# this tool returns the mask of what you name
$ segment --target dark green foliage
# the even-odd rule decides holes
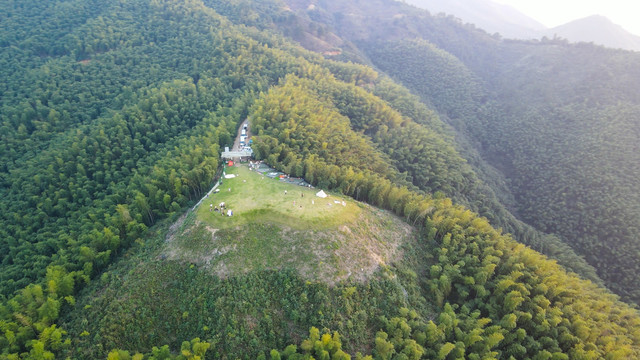
[[[367,284],[342,284],[331,287],[323,283],[304,281],[293,271],[262,271],[220,279],[212,276],[207,270],[183,263],[160,260],[158,253],[164,242],[163,226],[154,237],[146,240],[144,245],[137,248],[134,255],[116,263],[99,279],[86,288],[72,311],[68,312],[62,322],[73,340],[66,355],[81,358],[101,358],[112,348],[131,349],[144,353],[151,351],[155,345],[167,343],[170,350],[179,350],[183,339],[199,337],[212,344],[207,356],[252,359],[275,348],[284,349],[288,343],[303,338],[310,324],[335,329],[343,334],[342,341],[350,352],[358,350],[371,340],[371,329],[380,327],[379,317],[395,313],[397,308],[407,306],[418,309],[423,317],[434,316],[430,308],[416,296],[417,279],[408,277],[394,278],[382,276]],[[411,291],[409,296],[404,296],[403,287]]]
[[[336,17],[336,31],[349,40],[358,42],[373,64],[407,86],[425,102],[437,109],[442,118],[454,127],[466,148],[461,151],[484,182],[493,187],[492,191],[477,185],[469,194],[447,194],[473,208],[522,242],[558,259],[564,266],[597,281],[592,269],[579,258],[584,257],[608,287],[628,301],[637,303],[640,298],[638,270],[640,246],[636,236],[640,228],[639,163],[637,147],[640,92],[640,57],[637,53],[603,48],[590,44],[570,44],[560,39],[533,41],[504,41],[450,18],[436,16],[396,3],[380,0],[370,1],[365,7],[361,0],[323,4],[321,12],[349,14]],[[540,231],[558,236],[545,236],[519,222],[496,202],[494,192],[520,218]]]
[[[336,165],[344,160],[325,153],[322,147],[310,146],[302,156],[281,157],[296,144],[295,139],[304,139],[332,128],[339,118],[335,116],[316,116],[310,94],[292,78],[279,89],[272,90],[257,102],[254,108],[261,133],[258,145],[262,156],[278,167],[284,167],[286,159],[304,162],[306,178],[316,184],[340,190],[344,193],[394,211],[411,222],[424,226],[422,241],[435,260],[426,271],[423,281],[428,296],[442,312],[437,323],[423,323],[424,329],[414,335],[416,344],[402,340],[409,337],[411,326],[390,322],[397,340],[389,341],[382,336],[376,340],[381,352],[389,353],[390,344],[411,356],[426,351],[428,358],[464,357],[511,356],[515,358],[555,356],[559,358],[601,356],[624,358],[637,353],[639,320],[635,311],[617,301],[614,296],[588,282],[566,273],[558,266],[493,229],[486,220],[461,207],[453,206],[450,199],[431,199],[391,183],[385,177],[386,173],[377,173],[363,164],[359,167],[346,169]],[[614,340],[607,332],[626,334],[631,337],[615,345],[601,346]],[[618,311],[624,312],[629,323],[620,325]],[[350,140],[338,145],[349,148]],[[309,105],[310,113],[306,113],[307,106],[296,106],[301,103]],[[272,137],[286,132],[287,137]],[[573,300],[576,295],[581,299],[579,304]],[[322,88],[321,80],[316,88]],[[266,146],[263,141],[272,142]]]
[[[96,253],[118,250],[120,241],[133,241],[144,226],[152,224],[157,216],[173,212],[186,204],[187,199],[195,199],[211,181],[217,168],[217,140],[213,120],[198,126],[185,120],[185,112],[203,118],[205,113],[197,114],[198,101],[193,84],[178,82],[161,90],[148,94],[148,98],[112,117],[99,120],[90,127],[84,126],[59,139],[36,159],[28,161],[22,169],[12,172],[12,187],[6,190],[3,205],[3,222],[11,225],[5,227],[4,259],[2,277],[3,288],[3,293],[10,294],[16,289],[37,278],[48,264],[44,259],[52,257],[49,261],[64,264],[70,253],[55,255],[73,239],[75,251],[91,243]],[[198,144],[171,138],[182,132],[190,133],[191,128],[199,137]],[[178,145],[184,149],[182,154],[172,154],[170,149]],[[116,204],[123,204],[121,212],[115,213]],[[172,181],[163,180],[173,172]],[[30,242],[21,241],[29,233]],[[163,166],[154,170],[153,163]],[[41,261],[33,260],[42,255]],[[32,271],[25,274],[25,269]]]
[[[358,352],[384,358],[631,358],[639,356],[639,315],[601,288],[569,274],[549,260],[493,229],[488,221],[453,203],[447,196],[480,209],[496,223],[568,262],[589,271],[573,254],[517,222],[491,198],[485,202],[476,175],[462,158],[449,131],[428,108],[369,68],[323,60],[257,28],[237,26],[212,10],[218,8],[235,22],[267,29],[280,22],[295,30],[295,18],[282,17],[281,4],[266,1],[248,9],[249,2],[196,1],[153,0],[83,2],[64,0],[33,3],[9,0],[0,4],[0,159],[0,357],[13,359],[88,358],[172,358],[178,350],[177,358],[223,358],[346,358]],[[220,147],[230,144],[238,124],[249,115],[253,124],[256,155],[274,166],[323,188],[333,189],[391,211],[419,229],[419,241],[402,262],[384,267],[370,283],[329,285],[302,281],[293,271],[256,272],[220,279],[187,264],[163,260],[153,249],[164,241],[163,219],[172,218],[201,197],[211,185],[218,169]],[[478,42],[452,41],[448,48],[462,63],[420,40],[408,44],[432,51],[435,70],[445,67],[448,75],[421,89],[431,104],[459,126],[470,118],[469,130],[487,129],[477,141],[504,158],[512,155],[509,175],[521,185],[522,212],[562,235],[582,226],[584,243],[594,245],[593,231],[606,231],[622,246],[592,248],[607,256],[620,252],[620,284],[630,280],[637,248],[630,240],[637,196],[629,191],[628,174],[620,168],[637,169],[633,150],[636,128],[622,120],[636,115],[633,82],[622,81],[618,93],[626,102],[621,108],[601,88],[593,93],[606,100],[607,108],[567,107],[567,119],[578,113],[589,130],[551,150],[598,148],[603,157],[620,156],[617,163],[589,159],[601,169],[593,181],[615,184],[612,193],[588,193],[586,199],[604,197],[603,205],[623,227],[604,222],[585,222],[569,216],[560,226],[556,217],[536,217],[543,209],[523,186],[525,175],[539,170],[547,162],[526,162],[523,137],[513,136],[515,143],[490,141],[506,114],[497,110],[517,102],[478,107],[477,83],[461,64],[478,57],[471,70],[487,65],[496,43],[483,33],[462,32]],[[572,173],[585,174],[577,151],[550,172],[569,188],[583,185]],[[549,136],[555,128],[545,123],[563,109],[523,112],[533,129]],[[432,32],[433,43],[441,47],[463,26],[453,25]],[[418,33],[435,24],[451,24],[451,20],[418,15],[414,19]],[[312,325],[339,332],[311,330],[308,340],[300,341]],[[351,8],[368,4],[356,1],[335,5]],[[628,135],[613,154],[610,144]],[[493,64],[477,76],[486,82]],[[527,184],[539,189],[543,176]],[[599,143],[588,136],[592,131],[602,135]],[[526,83],[530,76],[524,71],[517,83]],[[577,195],[566,190],[565,204]],[[570,205],[577,208],[592,206],[590,202]],[[600,208],[587,211],[591,221]],[[609,129],[597,119],[611,119]],[[378,24],[377,37],[388,30]]]
[[[39,336],[60,314],[60,305],[39,297],[22,294],[42,282],[50,266],[60,266],[73,276],[72,290],[77,290],[108,265],[115,256],[144,233],[147,226],[185,207],[188,202],[199,199],[212,182],[218,166],[218,148],[229,143],[238,121],[245,117],[247,106],[256,92],[298,66],[295,59],[261,45],[229,27],[225,20],[203,5],[167,1],[100,2],[99,6],[82,6],[73,1],[52,1],[33,8],[19,2],[3,3],[4,13],[13,19],[3,28],[1,120],[2,130],[0,177],[0,232],[2,253],[0,291],[4,299],[19,298],[15,304],[0,313],[7,329],[18,336],[6,340],[11,346],[2,346],[2,353],[28,353],[36,344],[28,341]],[[48,26],[57,23],[70,23],[49,33]],[[46,344],[42,351],[57,350]]]
[[[484,139],[489,142],[488,151],[508,169],[523,218],[540,229],[560,235],[595,267],[611,289],[629,301],[638,302],[640,285],[637,278],[640,249],[637,236],[640,227],[640,198],[636,190],[640,173],[636,139],[640,134],[640,110],[636,103],[621,102],[617,104],[589,104],[592,95],[578,94],[586,99],[587,103],[559,105],[552,109],[547,104],[534,109],[531,105],[516,105],[504,115],[488,114],[493,121],[487,124],[488,134]],[[595,95],[605,103],[607,97]]]
[[[634,76],[633,68],[620,69],[621,56],[609,59],[600,51],[593,52],[588,47],[566,48],[563,53],[545,51],[545,47],[521,51],[552,59],[561,70],[543,70],[542,80],[536,70],[537,63],[514,64],[505,74],[489,80],[492,86],[499,86],[496,102],[483,107],[484,111],[474,114],[465,109],[479,108],[469,89],[477,88],[465,67],[459,63],[453,72],[467,77],[456,82],[469,87],[445,85],[447,92],[433,84],[445,84],[442,79],[434,78],[431,74],[444,74],[451,65],[422,61],[424,57],[411,54],[439,53],[436,49],[424,50],[430,46],[409,43],[383,46],[376,44],[369,51],[377,66],[389,71],[451,118],[455,126],[480,141],[492,160],[512,181],[511,187],[516,195],[517,209],[524,219],[544,232],[559,234],[596,269],[609,286],[626,299],[638,298],[638,242],[633,238],[640,228],[640,199],[636,190],[640,161],[635,150],[636,139],[640,134],[636,97],[628,92],[631,85],[624,80]],[[598,82],[575,69],[594,76],[603,71],[601,67],[593,70],[593,59],[587,64],[576,59],[600,56],[610,72],[620,72],[619,80],[604,75]],[[639,63],[629,54],[629,64]],[[406,59],[421,59],[413,65]],[[452,75],[443,75],[448,80],[454,79]],[[401,57],[404,67],[398,67]],[[428,75],[420,79],[417,74]],[[456,64],[455,58],[448,64]]]
[[[218,13],[226,18],[235,24],[240,24],[248,26],[254,26],[261,29],[266,29],[273,28],[275,22],[286,21],[287,17],[281,9],[280,4],[274,1],[229,0],[203,0],[204,5],[213,8]]]
[[[366,50],[376,66],[387,71],[392,76],[420,95],[443,116],[449,119],[461,120],[473,117],[477,102],[482,98],[482,91],[472,73],[454,56],[424,40],[412,40],[414,41],[377,42],[369,44]],[[397,67],[401,62],[403,67]]]

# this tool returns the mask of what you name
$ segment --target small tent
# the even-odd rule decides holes
[[[317,195],[315,196],[322,198],[326,198],[328,195],[322,190],[321,190],[315,194]]]

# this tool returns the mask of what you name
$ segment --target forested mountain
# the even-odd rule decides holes
[[[501,40],[451,18],[435,17],[400,3],[380,0],[363,5],[360,1],[327,2],[312,11],[297,11],[299,16],[325,20],[334,26],[337,34],[358,45],[370,62],[407,86],[429,104],[471,144],[496,171],[486,172],[476,165],[476,172],[496,179],[483,178],[487,184],[502,183],[505,177],[516,200],[511,208],[519,217],[543,232],[556,234],[592,264],[609,287],[629,301],[637,302],[640,287],[637,275],[640,244],[636,236],[640,221],[638,191],[638,154],[635,139],[638,133],[637,107],[640,57],[634,52],[607,49],[589,44],[572,45],[563,40],[531,41],[513,41]],[[297,1],[290,1],[301,9],[305,8]]]
[[[405,0],[404,2],[429,11],[433,15],[437,15],[441,13],[452,15],[460,19],[466,23],[470,23],[492,34],[497,32],[504,37],[518,39],[526,39],[539,38],[542,31],[547,30],[544,25],[531,18],[508,5],[498,3],[491,0],[455,0],[451,1],[433,0]]]
[[[268,1],[166,0],[100,1],[60,0],[34,3],[15,0],[0,3],[0,352],[7,359],[99,358],[119,359],[276,358],[437,358],[504,359],[634,358],[640,356],[640,314],[607,290],[605,285],[630,301],[638,300],[637,268],[637,144],[637,59],[631,53],[560,43],[505,42],[448,18],[436,18],[394,1]],[[342,281],[303,277],[323,258],[340,265],[338,243],[317,247],[321,233],[312,225],[299,244],[280,247],[280,234],[295,234],[296,228],[268,209],[250,211],[252,228],[208,229],[183,213],[204,196],[221,174],[220,148],[231,144],[240,122],[250,118],[256,158],[338,196],[351,196],[348,209],[365,208],[389,233],[408,227],[407,234],[381,243],[398,243],[399,255],[365,278],[332,269]],[[300,259],[289,266],[229,268],[225,276],[211,272],[205,259],[226,255],[228,250],[202,245],[218,238],[266,247],[258,256],[274,253]],[[337,221],[322,224],[348,245],[366,236]],[[201,256],[190,261],[187,253],[169,255],[169,238],[181,230],[183,246]],[[287,36],[317,51],[339,50],[338,60],[350,59],[378,67],[330,60],[300,47]],[[374,243],[359,240],[360,252]],[[310,249],[327,253],[307,258]]]
[[[599,45],[603,45],[612,48],[640,51],[640,36],[632,34],[627,31],[619,25],[615,24],[609,19],[603,16],[595,15],[584,18],[575,20],[565,24],[555,27],[549,29],[544,32],[549,37],[555,36],[567,39],[573,42],[592,42]]]
[[[557,38],[566,39],[571,42],[581,42],[592,43],[615,49],[620,49],[640,51],[640,37],[629,32],[602,15],[593,15],[583,18],[574,20],[556,27],[548,28],[531,18],[504,4],[500,4],[489,0],[455,0],[451,1],[431,0],[408,0],[404,2],[429,11],[432,15],[443,16],[451,16],[459,18],[462,22],[472,24],[476,27],[492,34],[497,33],[507,39],[528,39]]]

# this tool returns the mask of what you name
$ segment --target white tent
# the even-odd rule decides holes
[[[320,190],[320,191],[316,193],[316,197],[317,196],[321,198],[326,198],[328,195],[322,190]]]

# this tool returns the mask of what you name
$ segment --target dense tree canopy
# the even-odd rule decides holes
[[[61,0],[32,3],[17,0],[0,3],[0,252],[0,357],[9,359],[90,358],[132,359],[263,358],[345,358],[369,355],[379,359],[404,358],[630,358],[640,356],[640,316],[599,285],[584,280],[491,226],[501,226],[519,241],[544,252],[584,277],[599,281],[592,268],[556,237],[544,235],[516,220],[487,185],[500,184],[472,153],[474,145],[504,161],[521,216],[541,229],[563,235],[578,253],[598,253],[588,259],[625,299],[635,299],[637,193],[638,158],[635,149],[637,105],[632,81],[612,84],[623,101],[607,97],[606,84],[593,90],[593,106],[581,105],[567,95],[552,108],[523,106],[520,99],[536,91],[529,72],[521,71],[514,84],[533,84],[519,93],[500,86],[507,74],[488,83],[478,64],[492,57],[485,51],[473,67],[471,53],[496,40],[444,19],[421,15],[407,20],[443,25],[433,32],[434,42],[363,43],[361,56],[378,50],[376,65],[409,86],[418,96],[366,66],[327,60],[297,47],[277,34],[278,27],[305,32],[295,13],[278,2],[171,0],[95,1]],[[260,271],[218,279],[193,266],[157,257],[153,248],[161,245],[168,222],[206,194],[220,172],[219,148],[230,145],[239,124],[250,118],[256,157],[289,174],[390,211],[417,229],[416,244],[407,244],[406,257],[381,269],[369,283],[306,283],[293,271]],[[401,67],[396,53],[428,53],[430,62],[409,61]],[[511,92],[503,103],[485,95],[486,90]],[[567,155],[548,168],[545,160],[560,152]],[[620,68],[630,60],[621,52],[612,62]],[[516,58],[524,45],[517,43],[506,56]],[[562,210],[581,208],[584,219]],[[566,120],[560,133],[555,126],[557,117]],[[470,142],[462,146],[458,138],[472,134]],[[413,71],[431,74],[424,83]],[[540,98],[565,96],[561,89]],[[328,19],[320,8],[313,19]],[[444,49],[443,40],[460,39]],[[316,35],[330,30],[315,25]],[[597,243],[607,233],[611,243]],[[539,191],[551,179],[560,180]],[[353,8],[359,1],[340,4]],[[455,131],[439,119],[449,120]]]
[[[569,274],[542,256],[494,230],[486,220],[461,207],[453,205],[449,199],[432,199],[395,184],[385,178],[385,174],[367,167],[370,162],[366,160],[358,167],[339,165],[343,160],[325,152],[321,146],[309,146],[306,153],[290,155],[297,138],[303,138],[333,127],[339,120],[326,114],[317,114],[310,93],[301,88],[296,79],[292,78],[280,88],[272,90],[255,103],[253,116],[261,132],[258,141],[259,155],[284,170],[292,162],[304,164],[304,176],[318,186],[337,189],[346,194],[390,210],[412,222],[424,226],[421,238],[433,258],[422,280],[430,297],[440,312],[438,323],[423,322],[424,330],[417,330],[414,339],[418,344],[409,351],[427,354],[428,359],[455,351],[453,358],[464,356],[479,358],[486,356],[525,358],[547,357],[572,358],[603,356],[624,358],[634,356],[636,339],[599,349],[598,345],[608,341],[608,331],[636,337],[638,328],[636,312],[618,301],[605,290]],[[631,323],[620,325],[615,323],[617,311],[623,311]],[[399,336],[394,346],[404,349],[407,340]],[[375,339],[384,348],[387,341],[385,334]],[[361,146],[357,142],[345,141],[341,146]],[[579,294],[580,306],[571,299]],[[412,331],[409,324],[406,335]],[[635,335],[626,332],[632,328]],[[276,136],[285,133],[289,136]]]
[[[638,280],[640,211],[637,139],[640,131],[638,119],[640,56],[634,52],[609,49],[591,44],[571,44],[561,39],[533,41],[502,40],[451,17],[435,16],[400,3],[376,0],[363,7],[360,0],[337,3],[328,2],[316,11],[328,14],[339,12],[350,15],[334,18],[335,31],[346,39],[356,41],[371,63],[408,87],[456,129],[460,151],[483,181],[492,187],[492,192],[520,218],[540,231],[558,236],[564,244],[551,246],[566,254],[568,245],[594,268],[608,287],[628,301],[636,303],[640,300]],[[478,203],[472,200],[468,205],[512,233],[521,241],[543,251],[551,239],[527,241],[533,233],[498,206]],[[317,21],[331,22],[331,18],[313,17]],[[585,275],[590,271],[573,269]],[[491,194],[484,191],[483,196],[491,198]],[[551,255],[558,250],[544,251]],[[359,21],[366,16],[370,21]]]

